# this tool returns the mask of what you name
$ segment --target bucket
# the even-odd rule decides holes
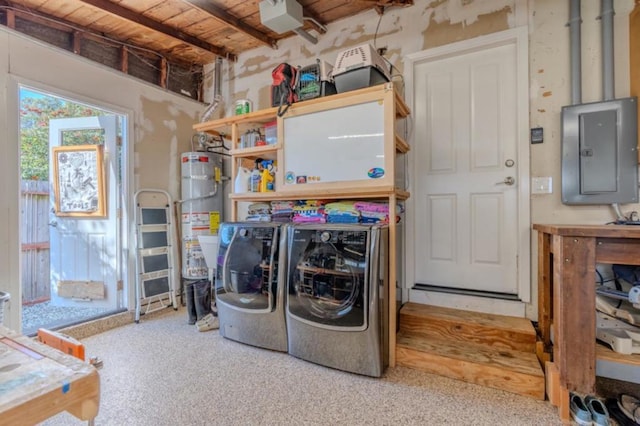
[[[235,115],[240,115],[248,113],[252,111],[251,105],[251,101],[246,99],[241,99],[235,102]]]

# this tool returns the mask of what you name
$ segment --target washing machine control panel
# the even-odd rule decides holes
[[[259,240],[270,240],[274,237],[275,228],[271,227],[242,227],[238,229],[238,235],[243,238],[251,238]]]
[[[325,230],[315,232],[311,240],[316,243],[320,242],[323,243],[357,245],[365,245],[367,239],[366,232],[362,231]]]

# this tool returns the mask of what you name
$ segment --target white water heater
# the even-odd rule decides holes
[[[221,154],[209,152],[189,152],[181,154],[181,202],[182,258],[182,278],[190,280],[208,279],[208,268],[198,239],[198,235],[217,235],[219,226],[222,221],[223,209],[223,199],[222,176],[223,158]]]

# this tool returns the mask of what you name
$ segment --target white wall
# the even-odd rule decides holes
[[[545,143],[531,146],[531,176],[552,176],[554,193],[550,195],[532,195],[532,222],[537,223],[561,223],[602,224],[616,219],[610,206],[568,206],[561,203],[560,185],[561,181],[561,159],[560,116],[562,106],[571,104],[570,89],[569,39],[568,29],[562,30],[568,21],[568,5],[551,0],[535,1],[535,15],[532,21],[530,44],[531,53],[530,68],[530,119],[531,127],[542,126],[545,130]],[[582,1],[582,102],[602,101],[602,90],[600,22],[597,18],[600,12],[600,1]],[[615,15],[614,19],[615,97],[629,97],[629,53],[628,16],[633,7],[633,0],[614,0]],[[639,209],[638,205],[626,205],[621,208],[626,212]]]
[[[318,58],[334,63],[339,52],[362,43],[374,44],[374,35],[379,19],[380,23],[375,42],[376,47],[388,47],[387,59],[399,70],[393,74],[402,74],[405,55],[442,45],[520,26],[528,26],[530,37],[529,47],[530,103],[530,127],[544,127],[545,143],[531,146],[531,176],[553,177],[553,194],[531,196],[531,223],[550,223],[603,224],[616,218],[609,206],[567,206],[562,204],[560,190],[560,114],[562,106],[570,104],[569,53],[569,2],[553,0],[474,0],[464,5],[458,0],[416,0],[412,7],[389,9],[381,18],[372,10],[328,25],[327,34],[318,35],[319,42],[314,45],[297,36],[279,42],[279,50],[261,47],[239,55],[237,63],[225,65],[222,93],[226,101],[217,113],[218,117],[233,114],[233,105],[236,99],[251,99],[255,109],[270,107],[271,70],[281,62],[303,66],[310,65]],[[600,2],[593,0],[582,1],[583,102],[601,100],[600,21],[595,19],[599,14]],[[628,16],[633,7],[633,0],[615,0],[614,32],[615,42],[615,97],[629,96]],[[530,317],[536,316],[536,295],[537,241],[534,233],[532,240],[532,281],[533,303],[528,310]],[[640,205],[624,205],[623,212],[640,209]]]
[[[553,194],[532,196],[531,207],[532,223],[604,223],[614,218],[609,206],[564,206],[560,199],[560,109],[570,103],[569,62],[568,1],[548,0],[474,0],[463,6],[459,0],[416,0],[412,7],[390,9],[380,18],[373,10],[331,24],[315,46],[296,36],[280,42],[278,51],[264,46],[240,55],[236,63],[225,65],[222,92],[225,100],[213,118],[232,114],[235,99],[251,99],[255,109],[270,107],[271,70],[282,61],[301,66],[312,64],[317,57],[333,63],[341,50],[364,43],[373,43],[376,26],[381,18],[375,45],[388,48],[387,57],[398,70],[393,74],[402,75],[404,57],[408,54],[445,44],[528,24],[530,37],[530,126],[545,129],[545,143],[531,147],[531,176],[552,176],[554,184]],[[6,311],[9,326],[16,327],[19,316],[19,202],[17,84],[24,83],[131,115],[132,168],[129,189],[148,187],[168,190],[175,198],[179,197],[179,153],[190,150],[191,127],[204,108],[199,104],[95,64],[66,52],[47,47],[0,26],[0,142],[3,154],[0,158],[0,290],[11,292],[13,302]],[[599,12],[599,1],[583,0],[583,102],[594,101],[601,98],[599,24],[595,18]],[[628,56],[628,15],[634,0],[614,0],[616,97],[628,96],[629,87]],[[532,266],[533,292],[535,296],[536,246],[533,237]],[[625,212],[640,209],[638,205],[621,206]],[[210,91],[213,79],[206,79]]]
[[[11,304],[5,308],[5,324],[17,329],[20,316],[19,201],[19,150],[18,85],[23,84],[129,115],[129,155],[130,166],[127,185],[129,202],[134,191],[141,187],[167,190],[177,200],[180,190],[180,153],[191,150],[192,127],[204,109],[203,105],[84,59],[65,51],[50,47],[0,26],[0,148],[3,154],[0,158],[0,276],[0,290],[11,293]],[[125,212],[127,223],[132,226],[133,211],[129,204],[129,211]],[[128,279],[132,283],[134,268],[131,252]],[[134,302],[130,297],[129,307]]]

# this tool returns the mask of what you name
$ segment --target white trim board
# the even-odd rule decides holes
[[[531,263],[530,173],[529,126],[529,95],[528,86],[529,78],[528,26],[522,26],[515,28],[414,53],[407,56],[405,63],[405,75],[407,104],[415,111],[415,105],[413,97],[414,85],[413,69],[416,64],[426,61],[433,61],[498,46],[516,44],[516,58],[518,102],[517,120],[518,144],[518,174],[517,179],[519,183],[518,226],[519,231],[518,284],[518,297],[521,302],[510,302],[506,304],[516,303],[523,306],[532,301]],[[415,245],[415,202],[410,197],[407,202],[406,223],[407,233],[405,266],[406,274],[405,287],[410,289],[415,281],[414,265],[416,260]],[[410,157],[409,171],[411,176],[416,176],[416,158]],[[410,290],[410,301],[418,302],[420,290]],[[409,191],[414,193],[413,179],[409,179]],[[537,309],[531,309],[530,315],[537,316]],[[503,303],[498,299],[486,299],[496,303]],[[465,304],[466,297],[461,296],[460,303]],[[414,144],[413,135],[410,135],[410,143]],[[430,296],[431,300],[441,299]],[[516,311],[521,311],[519,306]]]

